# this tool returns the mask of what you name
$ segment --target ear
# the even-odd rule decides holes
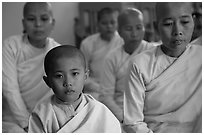
[[[55,19],[53,17],[52,21],[52,25],[55,26]]]
[[[47,76],[43,76],[43,79],[48,86],[48,87],[52,88],[51,87],[49,80]]]
[[[88,79],[89,75],[89,70],[86,70],[85,73],[85,81]]]

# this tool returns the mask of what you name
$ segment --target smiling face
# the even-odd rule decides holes
[[[24,8],[24,17],[22,21],[23,22],[23,26],[25,31],[28,35],[29,39],[32,45],[32,42],[38,42],[46,39],[50,34],[53,29],[55,22],[52,16],[52,13],[50,5],[47,3],[42,2],[40,3],[35,2],[31,3],[27,3]]]
[[[192,15],[191,4],[189,3],[163,3],[158,5],[157,4],[156,11],[157,17],[157,21],[158,31],[162,40],[163,44],[168,51],[179,51],[181,52],[185,50],[185,48],[189,42],[190,42],[194,26]]]
[[[47,77],[44,77],[44,79],[47,84],[54,92],[57,98],[58,98],[64,102],[72,103],[78,99],[80,94],[82,92],[84,85],[85,81],[87,78],[87,73],[85,70],[84,64],[83,64],[81,59],[79,56],[69,57],[69,58],[65,56],[66,57],[62,57],[55,59],[57,60],[53,60],[52,67],[49,72]]]

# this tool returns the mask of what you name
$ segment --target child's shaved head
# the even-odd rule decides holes
[[[36,7],[36,6],[41,7],[45,9],[50,12],[50,15],[53,16],[52,8],[50,3],[46,2],[28,2],[24,5],[23,12],[23,16],[25,17],[28,12],[31,8]]]
[[[48,75],[57,59],[64,58],[64,57],[69,58],[74,58],[78,57],[81,61],[82,65],[84,68],[85,71],[86,69],[86,65],[85,58],[83,54],[80,50],[75,47],[71,45],[62,45],[57,47],[56,47],[52,49],[47,53],[45,57],[44,64],[45,73]]]
[[[128,17],[131,16],[136,16],[142,20],[143,20],[143,16],[142,12],[137,9],[133,8],[128,8],[126,9],[120,13],[120,15],[118,17],[118,25],[119,29],[124,25],[127,23],[128,22],[126,22]]]

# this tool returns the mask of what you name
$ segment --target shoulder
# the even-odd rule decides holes
[[[191,54],[199,59],[202,59],[202,46],[198,45],[190,44],[190,45],[189,49]]]
[[[50,37],[47,38],[48,42],[48,46],[52,47],[51,48],[55,47],[60,46],[60,43],[59,43],[52,38]]]
[[[44,118],[47,114],[48,110],[50,110],[52,107],[52,99],[53,95],[52,95],[48,97],[43,100],[36,105],[32,112],[33,113],[35,113]]]
[[[83,94],[88,103],[94,108],[92,109],[107,109],[107,107],[103,104],[97,100],[92,97],[91,95],[87,94]]]
[[[20,46],[22,45],[20,43],[24,42],[23,41],[23,35],[14,35],[12,36],[11,36],[4,40],[4,42],[3,46],[6,46],[4,47],[9,46],[17,46],[15,47]]]
[[[83,40],[82,39],[82,44],[90,44],[95,41],[96,41],[99,36],[99,33],[96,33],[87,37]]]
[[[15,55],[16,55],[18,51],[22,49],[24,43],[24,39],[23,37],[25,36],[21,35],[13,35],[15,36],[11,36],[4,40],[2,48],[3,49],[3,53],[6,52],[11,52]]]
[[[106,61],[109,62],[116,63],[120,62],[122,56],[123,50],[123,46],[120,46],[116,48],[109,52],[107,58],[106,56]]]
[[[141,67],[148,66],[154,57],[155,57],[156,51],[158,47],[153,47],[149,49],[142,52],[135,56],[131,58],[130,63],[131,64],[137,65],[137,66]]]

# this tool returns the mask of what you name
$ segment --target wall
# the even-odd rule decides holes
[[[78,3],[76,2],[51,2],[53,9],[54,16],[56,20],[56,24],[54,29],[51,35],[55,40],[62,44],[70,44],[74,45],[75,43],[74,30],[74,19],[76,16],[77,18],[79,14],[78,11]],[[16,34],[22,33],[22,17],[24,2],[2,2],[2,41],[9,36]]]

